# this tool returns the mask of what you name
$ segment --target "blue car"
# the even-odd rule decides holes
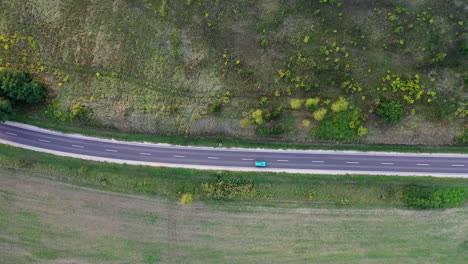
[[[255,161],[255,167],[266,167],[267,165],[268,164],[264,161]]]

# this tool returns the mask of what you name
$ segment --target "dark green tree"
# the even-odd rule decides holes
[[[37,103],[44,99],[46,95],[46,92],[42,83],[37,80],[33,80],[29,74],[25,71],[13,70],[6,70],[0,71],[0,94],[16,102],[33,103]]]

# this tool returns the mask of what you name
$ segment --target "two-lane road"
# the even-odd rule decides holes
[[[217,169],[262,170],[254,167],[254,161],[266,161],[269,167],[264,170],[310,173],[332,173],[336,174],[353,173],[365,173],[393,175],[428,175],[447,177],[468,177],[468,155],[454,154],[440,154],[436,155],[428,154],[421,154],[348,152],[266,150],[232,149],[197,147],[174,146],[114,141],[102,139],[69,135],[44,130],[33,127],[11,122],[0,124],[0,142],[25,148],[61,155],[89,159],[97,158],[99,160],[122,163],[155,165],[176,167],[211,168]]]

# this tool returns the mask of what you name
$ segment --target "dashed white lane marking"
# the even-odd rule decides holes
[[[119,152],[117,150],[111,149],[107,149],[104,151],[111,152]]]
[[[323,163],[325,161],[312,161],[312,163]]]
[[[48,140],[38,139],[38,141],[46,143],[50,143],[51,141]]]
[[[247,161],[253,161],[254,159],[247,158],[243,158],[242,160]]]
[[[84,148],[84,146],[78,145],[72,145],[72,147],[80,148]]]
[[[208,157],[208,159],[221,159],[218,157]]]
[[[139,153],[140,155],[144,155],[149,156],[152,154],[148,153]]]
[[[288,162],[288,160],[278,160],[276,161],[283,162]]]
[[[359,162],[347,162],[345,163],[352,164],[359,164]]]
[[[180,158],[184,158],[186,156],[175,155],[172,157]]]
[[[394,163],[380,163],[383,165],[394,165]]]
[[[17,134],[9,132],[5,132],[6,134],[14,136],[17,136]]]
[[[465,165],[459,164],[454,164],[450,166],[460,167],[463,167]]]
[[[429,166],[429,164],[425,164],[419,163],[415,165],[419,166]]]

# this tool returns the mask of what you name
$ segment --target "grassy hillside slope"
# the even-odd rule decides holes
[[[25,68],[35,73],[49,85],[50,93],[47,105],[32,109],[25,114],[41,119],[100,127],[114,127],[122,130],[177,135],[255,138],[308,142],[328,140],[372,143],[437,144],[467,143],[468,132],[466,128],[467,104],[467,20],[464,1],[410,1],[262,0],[209,1],[205,0],[104,0],[100,1],[68,0],[0,0],[0,68]]]
[[[396,209],[350,209],[316,208],[305,205],[287,207],[281,204],[251,205],[236,202],[224,203],[196,202],[185,207],[172,200],[155,196],[132,195],[99,190],[61,183],[19,171],[1,169],[0,177],[0,263],[27,263],[384,263],[461,263],[467,256],[467,209],[463,208],[440,211],[415,211]]]

